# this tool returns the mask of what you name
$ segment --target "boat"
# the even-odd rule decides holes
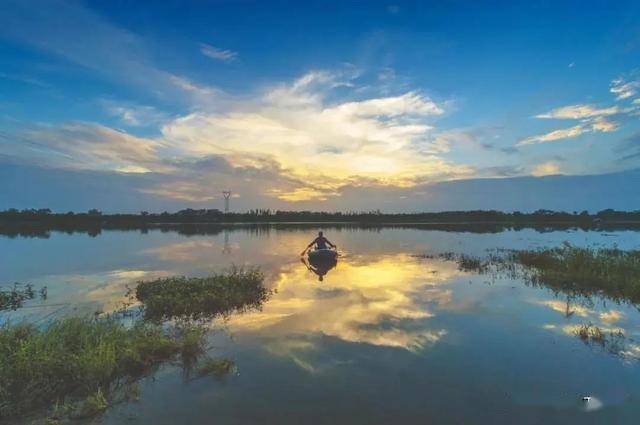
[[[308,256],[309,260],[314,261],[331,260],[335,260],[338,255],[337,251],[330,249],[315,249],[308,252]]]

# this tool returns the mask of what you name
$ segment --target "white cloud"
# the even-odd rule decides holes
[[[619,78],[612,81],[610,88],[610,92],[616,95],[616,100],[623,100],[635,96],[638,92],[640,88],[640,81],[626,81],[621,78]]]
[[[590,124],[592,131],[597,132],[611,132],[615,131],[619,128],[619,124],[617,122],[609,121],[601,117],[594,119]]]
[[[580,124],[569,128],[556,130],[555,130],[545,134],[528,137],[519,141],[516,146],[519,146],[554,141],[562,139],[576,137],[587,132],[591,131],[590,127],[586,125]]]
[[[605,108],[598,108],[592,105],[584,104],[580,104],[576,105],[572,105],[558,108],[544,114],[536,115],[536,118],[547,119],[583,119],[614,115],[620,113],[620,109],[616,106]]]
[[[139,127],[143,127],[155,125],[167,119],[167,115],[150,106],[116,102],[111,100],[103,100],[101,103],[109,114],[118,118],[125,124],[129,126]]]
[[[277,188],[272,193],[282,199],[292,200],[332,196],[341,185],[368,180],[379,183],[406,187],[446,175],[466,173],[469,168],[454,166],[435,154],[424,154],[416,147],[431,143],[430,132],[433,126],[427,121],[444,113],[442,106],[422,95],[412,92],[396,96],[373,98],[328,105],[325,99],[331,90],[337,87],[350,87],[349,79],[337,74],[316,71],[303,76],[289,85],[280,85],[265,92],[259,101],[235,106],[235,110],[224,113],[197,112],[180,118],[164,126],[162,130],[164,138],[174,150],[184,156],[223,155],[235,166],[252,165],[253,158],[271,158],[277,162],[287,176],[308,183],[308,187],[289,193]]]
[[[520,140],[517,144],[518,146],[542,143],[577,137],[585,133],[602,132],[612,132],[617,130],[619,126],[616,122],[609,121],[601,117],[600,117],[590,121],[586,121],[582,124],[567,128],[552,131],[548,133],[533,136]]]
[[[444,114],[444,106],[426,96],[412,91],[393,96],[373,97],[336,103],[328,101],[335,89],[347,90],[354,94],[362,94],[352,88],[355,71],[335,72],[317,71],[307,74],[288,84],[277,85],[248,100],[239,97],[226,104],[223,113],[208,106],[203,99],[216,99],[216,89],[199,86],[184,78],[173,75],[172,82],[198,99],[199,109],[186,115],[163,121],[161,136],[155,139],[136,137],[123,132],[95,124],[73,123],[54,126],[39,126],[19,135],[25,141],[16,151],[16,143],[7,144],[6,153],[25,159],[51,157],[48,163],[52,167],[127,172],[151,172],[167,175],[154,186],[146,188],[147,193],[187,201],[212,200],[211,181],[227,184],[243,179],[243,185],[259,188],[263,195],[287,201],[321,200],[340,195],[342,188],[379,187],[408,188],[422,183],[467,176],[473,171],[470,167],[449,162],[440,156],[443,150],[442,141],[432,136],[433,120]],[[129,125],[142,125],[155,116],[153,108],[106,101],[105,107]],[[222,158],[204,165],[195,172],[190,169],[208,158]]]
[[[373,117],[377,116],[384,117],[395,117],[405,115],[440,115],[444,113],[443,108],[436,103],[413,92],[410,92],[400,96],[380,98],[361,101],[344,103],[333,108],[343,114],[362,117]]]
[[[537,176],[555,175],[560,174],[560,166],[556,162],[552,161],[541,163],[535,166],[532,170],[532,175]]]
[[[200,50],[202,54],[210,58],[226,62],[230,62],[235,61],[238,57],[238,53],[234,51],[223,49],[207,44],[201,43],[200,46]]]
[[[51,126],[39,125],[24,131],[18,136],[11,138],[12,142],[0,144],[0,152],[28,161],[40,162],[50,167],[87,170],[112,171],[127,173],[144,173],[152,171],[169,171],[168,167],[162,164],[156,153],[163,143],[155,140],[136,137],[123,132],[99,125],[87,123],[69,123],[58,126]]]

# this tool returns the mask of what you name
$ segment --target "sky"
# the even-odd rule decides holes
[[[374,209],[407,211],[501,207],[515,210],[522,199],[528,209],[540,198],[540,208],[558,204],[569,208],[576,191],[599,190],[598,195],[576,198],[575,209],[595,207],[588,198],[599,198],[598,208],[606,202],[603,182],[616,181],[640,187],[640,3],[636,1],[504,1],[341,2],[317,1],[5,1],[0,4],[0,208],[53,207],[60,210],[98,207],[107,211],[159,210],[186,207],[223,208],[222,190],[233,191],[232,208],[240,210],[255,208],[350,210]],[[624,191],[624,208],[640,208],[640,193]],[[462,198],[486,178],[484,193],[470,204]]]

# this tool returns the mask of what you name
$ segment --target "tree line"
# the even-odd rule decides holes
[[[45,207],[44,209],[10,209],[0,212],[0,224],[20,224],[91,225],[108,225],[216,223],[305,222],[395,223],[568,223],[574,223],[578,225],[593,224],[605,222],[640,222],[640,210],[632,211],[617,211],[609,208],[592,214],[587,211],[575,212],[554,211],[542,209],[532,212],[505,212],[493,210],[452,211],[405,213],[384,213],[379,211],[357,212],[289,211],[264,209],[257,209],[244,212],[231,212],[225,213],[217,209],[185,209],[175,212],[152,213],[145,211],[135,214],[106,214],[97,209],[91,209],[85,212],[76,212],[56,213]]]

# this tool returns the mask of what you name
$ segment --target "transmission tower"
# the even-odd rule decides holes
[[[232,192],[228,190],[227,191],[223,191],[222,193],[224,197],[224,212],[227,213],[229,212],[229,206],[231,194]]]

